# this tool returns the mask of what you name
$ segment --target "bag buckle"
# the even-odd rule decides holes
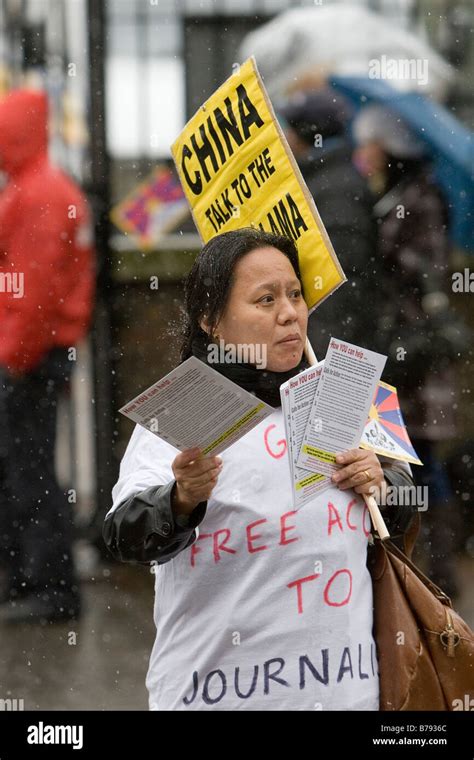
[[[454,657],[455,653],[455,647],[459,644],[461,637],[455,630],[451,622],[448,622],[444,631],[439,634],[442,645],[447,651],[447,657]]]

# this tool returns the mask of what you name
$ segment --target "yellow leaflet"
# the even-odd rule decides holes
[[[300,490],[306,486],[324,479],[325,476],[321,474],[312,474],[297,482],[295,488],[297,491]]]
[[[230,428],[205,448],[202,452],[204,455],[207,454],[215,448],[219,444],[228,438],[252,418],[263,408],[265,404],[261,403],[250,410]]]
[[[321,450],[309,445],[305,445],[301,448],[303,452],[319,460],[324,462],[335,463],[335,459],[336,455],[334,453]]]

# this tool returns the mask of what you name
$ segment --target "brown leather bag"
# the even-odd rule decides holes
[[[418,533],[419,515],[418,519],[405,537],[405,554],[390,540],[376,538],[369,567],[373,583],[374,607],[374,636],[377,644],[380,680],[380,711],[429,710],[474,710],[474,634],[466,623],[453,609],[450,598],[417,568],[409,558]]]

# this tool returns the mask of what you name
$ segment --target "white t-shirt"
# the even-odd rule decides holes
[[[332,487],[296,512],[292,508],[290,477],[282,413],[279,409],[222,454],[223,468],[194,543],[169,562],[156,567],[154,616],[157,632],[147,675],[150,710],[378,710],[378,676],[375,645],[372,635],[372,585],[366,565],[367,541],[371,521],[363,500],[354,492]],[[122,462],[120,477],[113,491],[114,508],[130,496],[153,485],[165,484],[174,477],[170,466],[178,450],[137,425]]]

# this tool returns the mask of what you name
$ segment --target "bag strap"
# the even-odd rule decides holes
[[[377,538],[383,542],[387,541],[391,538],[380,510],[374,498],[374,497],[364,495],[364,499],[367,505],[372,522],[372,526]],[[411,559],[416,541],[419,533],[421,521],[419,511],[413,518],[407,531],[403,534],[404,550],[406,557]]]
[[[421,522],[420,513],[417,511],[408,529],[404,534],[404,551],[406,556],[411,559],[416,541],[419,533]]]
[[[380,541],[380,542],[386,552],[388,552],[396,557],[407,566],[440,602],[449,607],[452,607],[452,603],[450,597],[418,568],[409,557],[390,540]]]

